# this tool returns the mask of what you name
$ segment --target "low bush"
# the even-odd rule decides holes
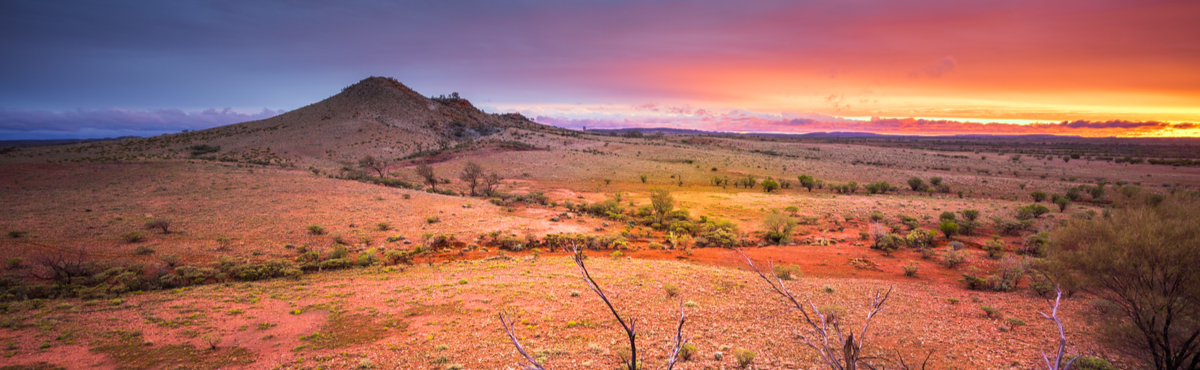
[[[308,232],[312,235],[321,235],[325,234],[325,229],[322,225],[311,225],[307,226],[307,228]]]
[[[1004,242],[997,238],[988,242],[982,247],[989,257],[995,259],[1000,259],[1004,254]]]
[[[748,367],[752,364],[755,357],[756,357],[756,353],[750,350],[743,348],[736,348],[733,353],[736,359],[737,363],[740,368],[744,368]]]
[[[918,264],[910,262],[910,264],[902,266],[905,276],[912,277],[917,276],[919,268]]]
[[[163,234],[170,234],[171,221],[162,219],[161,219],[147,221],[144,225],[146,229],[160,229]]]
[[[672,283],[668,283],[663,285],[664,292],[666,293],[668,297],[674,297],[678,295],[679,291],[679,287],[676,285]]]
[[[1113,365],[1108,361],[1104,359],[1085,355],[1080,357],[1073,362],[1071,368],[1073,370],[1118,370],[1118,368]],[[1064,365],[1074,358],[1074,356],[1064,356],[1062,360]]]
[[[155,253],[154,249],[148,246],[143,245],[141,246],[136,247],[134,253],[138,255],[147,255]]]
[[[966,254],[964,252],[952,250],[950,250],[943,253],[943,263],[949,268],[954,269],[960,266],[965,263],[966,258]]]
[[[802,276],[799,265],[787,264],[785,265],[776,265],[772,266],[773,273],[778,279],[783,280],[792,280],[798,278]]]
[[[140,242],[145,240],[145,235],[140,232],[136,231],[125,233],[120,236],[125,242],[130,243],[135,243]]]
[[[689,342],[682,345],[679,352],[679,359],[686,361],[690,361],[695,355],[698,351],[697,346]]]

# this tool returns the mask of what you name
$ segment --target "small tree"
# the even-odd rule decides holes
[[[361,169],[366,170],[371,170],[376,172],[380,178],[384,178],[384,172],[388,164],[386,160],[368,155],[359,160],[358,164]]]
[[[458,178],[467,183],[470,189],[470,196],[476,196],[476,189],[480,182],[486,176],[483,167],[472,161],[468,161],[464,167],[463,171]]]
[[[642,183],[646,183],[648,178],[648,176],[644,174],[640,174],[642,175],[639,175],[639,179],[640,179]]]
[[[955,222],[950,220],[943,220],[939,226],[940,231],[941,231],[946,239],[950,239],[954,236],[958,234],[959,225]]]
[[[980,214],[980,211],[973,209],[968,209],[961,212],[964,218],[965,218],[969,221],[976,221]]]
[[[493,195],[503,179],[501,176],[494,172],[481,179],[483,180],[484,190],[485,195],[489,197]]]
[[[432,188],[436,190],[436,185],[438,181],[434,172],[433,168],[427,162],[423,162],[416,167],[415,171],[418,176],[424,179],[425,183],[426,183]]]
[[[791,233],[797,222],[788,216],[777,212],[773,212],[764,217],[762,222],[763,228],[766,232],[764,238],[769,241],[778,244],[785,244],[791,241]]]
[[[769,193],[779,188],[781,186],[773,179],[769,178],[762,181],[761,185],[765,192]]]
[[[1101,298],[1115,303],[1125,320],[1113,320],[1107,333],[1134,358],[1144,359],[1152,367],[1159,370],[1200,369],[1200,292],[1200,274],[1195,273],[1196,261],[1200,261],[1200,203],[1200,197],[1180,192],[1164,199],[1156,205],[1147,204],[1148,198],[1111,211],[1110,216],[1091,219],[1072,219],[1051,234],[1051,255],[1084,279],[1087,288]]]
[[[910,187],[912,191],[923,191],[926,186],[924,182],[921,178],[917,177],[911,177],[907,182]]]
[[[1031,193],[1030,194],[1030,195],[1035,202],[1035,203],[1039,203],[1047,198],[1047,194],[1041,191],[1035,191]]]
[[[801,186],[807,188],[810,193],[817,183],[814,177],[806,174],[798,176],[798,180]]]
[[[650,191],[652,208],[656,217],[656,222],[662,222],[665,218],[674,208],[674,199],[666,189],[653,189]]]
[[[1071,204],[1071,200],[1064,196],[1059,195],[1055,193],[1053,200],[1054,204],[1057,205],[1061,212],[1065,212],[1065,209]]]

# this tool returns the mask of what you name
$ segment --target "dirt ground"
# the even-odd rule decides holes
[[[165,255],[179,255],[185,264],[207,264],[224,257],[246,261],[295,260],[301,246],[325,251],[338,239],[350,246],[350,252],[408,250],[424,243],[427,235],[454,234],[465,250],[420,255],[412,266],[379,266],[306,274],[298,280],[222,283],[90,300],[64,299],[7,302],[0,320],[0,365],[52,364],[67,368],[276,368],[517,369],[520,360],[496,318],[501,311],[513,315],[521,342],[557,369],[616,368],[622,340],[620,329],[561,251],[511,252],[486,247],[487,234],[541,237],[551,233],[634,234],[617,258],[613,250],[589,251],[589,266],[625,316],[638,317],[646,368],[662,366],[681,299],[688,319],[685,331],[700,351],[678,369],[735,369],[732,352],[740,347],[757,352],[752,369],[817,369],[814,352],[797,341],[797,333],[812,334],[727,248],[655,249],[650,244],[666,242],[662,233],[569,211],[563,203],[599,202],[619,196],[627,209],[648,205],[650,189],[665,187],[692,217],[707,216],[733,220],[745,240],[757,241],[764,215],[795,205],[798,221],[792,245],[772,246],[752,242],[743,250],[758,261],[798,266],[802,276],[788,287],[818,307],[836,305],[846,310],[845,326],[858,328],[873,291],[894,287],[886,312],[871,325],[868,354],[893,356],[895,350],[910,363],[933,349],[933,369],[1027,369],[1054,346],[1054,327],[1036,313],[1050,306],[1025,286],[1014,292],[970,292],[960,280],[968,267],[991,272],[997,264],[978,247],[998,235],[1012,253],[1028,233],[1051,229],[1061,220],[1089,212],[1103,213],[1106,205],[1080,202],[1042,217],[1023,235],[999,235],[989,217],[1011,217],[1017,207],[1032,203],[1028,192],[1063,193],[1066,188],[1096,181],[1125,181],[1159,193],[1200,184],[1200,169],[1097,161],[1013,160],[996,152],[946,152],[837,143],[796,143],[727,138],[654,140],[613,137],[568,137],[510,129],[503,138],[524,140],[539,149],[518,151],[489,149],[444,156],[435,166],[445,189],[468,190],[457,174],[468,160],[502,173],[501,192],[523,194],[541,190],[554,204],[498,206],[481,197],[449,196],[327,177],[336,168],[303,169],[179,159],[92,163],[63,162],[70,150],[38,149],[7,156],[0,163],[0,231],[25,233],[0,239],[0,257],[33,259],[59,250],[85,251],[90,258],[160,264]],[[983,226],[973,235],[956,238],[966,245],[967,265],[954,269],[907,249],[887,255],[869,248],[861,233],[868,231],[870,212],[916,217],[922,228],[935,230],[940,213],[979,209]],[[1065,299],[1062,310],[1072,353],[1097,354],[1130,369],[1136,364],[1097,342],[1099,313],[1087,296]],[[826,188],[809,191],[797,185],[798,174],[810,174],[830,184],[885,181],[903,189],[885,195],[837,194]],[[790,179],[793,187],[773,192],[711,185],[711,177],[746,177]],[[940,177],[954,190],[933,195],[910,191],[904,183],[911,176]],[[396,162],[387,169],[393,176],[417,183],[411,162]],[[1026,323],[1007,331],[1010,322],[985,316],[983,305]],[[170,234],[144,229],[147,220],[171,220]],[[143,232],[145,241],[126,242],[123,233]],[[916,277],[904,276],[903,265],[919,265]],[[678,286],[678,297],[668,297],[664,285]],[[309,233],[310,224],[325,228],[323,235]],[[938,237],[936,249],[946,249],[948,240]],[[5,271],[20,275],[29,266]]]

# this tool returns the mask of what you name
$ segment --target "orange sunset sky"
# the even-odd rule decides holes
[[[489,112],[520,112],[544,123],[574,128],[665,127],[744,132],[861,131],[894,134],[1048,134],[1094,136],[1200,136],[1200,65],[1200,2],[1196,1],[794,1],[684,1],[510,2],[470,1],[442,3],[351,2],[333,5],[313,1],[242,3],[203,1],[178,4],[4,2],[0,14],[0,136],[19,138],[193,129],[269,116],[323,99],[357,80],[372,75],[391,76],[425,94],[459,93]]]

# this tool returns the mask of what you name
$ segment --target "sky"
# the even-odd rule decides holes
[[[368,76],[391,76],[427,96],[457,92],[488,112],[519,112],[543,123],[572,128],[667,127],[740,132],[790,132],[849,131],[926,135],[977,134],[1048,134],[1094,136],[1200,136],[1200,1],[893,0],[669,1],[307,1],[73,1],[7,0],[0,2],[0,140],[140,136],[192,130],[269,117],[319,101]]]

